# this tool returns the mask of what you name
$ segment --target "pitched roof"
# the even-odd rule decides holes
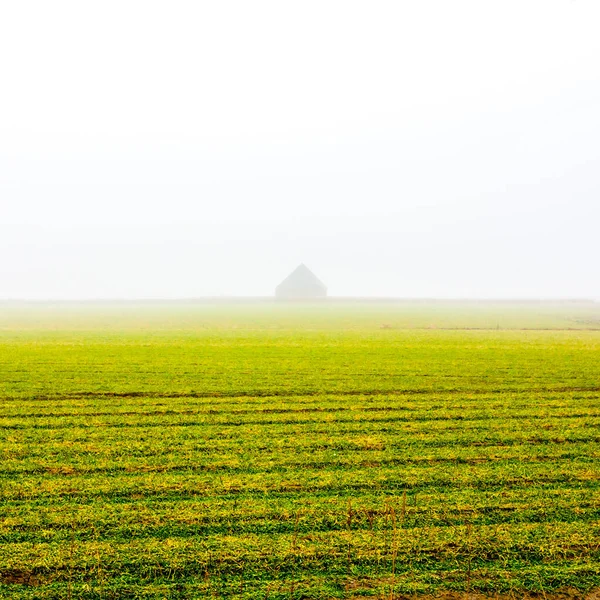
[[[308,296],[306,295],[322,296],[326,295],[327,288],[323,282],[319,280],[311,270],[302,263],[276,287],[276,294],[281,295],[289,295]]]

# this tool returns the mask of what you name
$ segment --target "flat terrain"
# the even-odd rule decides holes
[[[471,597],[597,598],[600,585],[600,304],[459,304],[445,303],[266,305],[2,305],[0,309],[0,598],[245,598],[249,599]]]

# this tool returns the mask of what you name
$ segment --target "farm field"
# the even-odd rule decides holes
[[[600,587],[600,304],[595,303],[425,303],[284,305],[278,304],[0,305],[0,598],[237,598],[241,599],[382,598],[598,598]]]

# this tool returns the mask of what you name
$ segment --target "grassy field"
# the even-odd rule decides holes
[[[0,305],[0,598],[218,598],[277,599],[374,597],[392,599],[454,594],[459,599],[476,592],[513,598],[537,592],[540,599],[556,598],[559,591],[580,599],[600,588],[600,304],[403,304],[237,305]]]

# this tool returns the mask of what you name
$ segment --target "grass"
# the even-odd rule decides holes
[[[453,592],[458,599],[475,592],[521,597],[527,592],[551,599],[560,590],[580,599],[600,585],[600,306],[592,304],[468,305],[436,304],[391,305],[5,306],[0,309],[0,597],[9,598],[409,598]]]

